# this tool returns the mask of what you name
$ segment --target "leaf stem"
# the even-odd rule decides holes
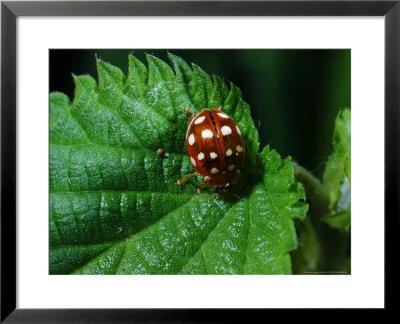
[[[303,184],[306,192],[306,196],[309,202],[313,207],[321,216],[325,215],[329,213],[329,200],[328,195],[323,185],[312,173],[296,163],[297,162],[292,162],[294,169],[294,173],[297,181]]]

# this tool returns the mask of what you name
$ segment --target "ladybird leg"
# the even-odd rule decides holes
[[[187,107],[181,111],[185,113],[190,113],[191,115],[190,119],[189,120],[189,124],[190,122],[194,117],[195,116],[194,112]]]
[[[227,194],[235,197],[239,199],[240,199],[242,198],[238,195],[231,192],[226,191],[224,194]]]
[[[241,198],[240,196],[225,190],[221,191],[217,193],[214,194],[213,199],[215,199],[219,196],[226,195],[230,195],[238,199],[242,199]]]
[[[190,177],[195,176],[197,176],[200,175],[196,172],[192,173],[194,174],[190,174],[186,175],[181,179],[177,181],[177,185],[179,185],[183,183],[184,181]]]
[[[206,180],[203,180],[200,185],[199,189],[198,190],[198,194],[200,194],[206,182],[204,181]]]

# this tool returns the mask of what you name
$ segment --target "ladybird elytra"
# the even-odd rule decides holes
[[[186,146],[188,155],[191,163],[195,170],[193,174],[187,175],[178,181],[179,185],[190,176],[204,176],[203,181],[200,186],[199,193],[206,182],[209,187],[220,188],[226,188],[231,184],[237,182],[244,160],[245,148],[243,135],[233,119],[219,108],[204,109],[196,115],[188,108],[184,109],[183,111],[191,114],[188,129],[186,135]]]

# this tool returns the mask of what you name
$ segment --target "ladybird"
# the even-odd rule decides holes
[[[186,136],[186,146],[188,155],[192,165],[195,169],[195,173],[187,175],[176,182],[180,184],[188,178],[192,176],[202,176],[204,177],[199,189],[199,193],[205,184],[213,188],[218,192],[223,188],[228,187],[239,179],[240,171],[244,161],[245,151],[244,139],[240,130],[236,124],[227,114],[222,111],[222,106],[217,109],[204,109],[196,115],[187,108],[184,111],[192,114],[189,124]]]

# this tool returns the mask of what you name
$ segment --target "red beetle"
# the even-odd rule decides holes
[[[186,142],[187,152],[191,162],[196,171],[192,174],[187,175],[178,181],[178,185],[191,176],[205,176],[200,186],[199,191],[200,192],[205,183],[211,187],[215,187],[216,193],[222,188],[228,187],[232,183],[237,182],[240,174],[240,169],[244,161],[244,140],[239,128],[233,120],[219,107],[218,109],[204,109],[195,116],[193,112],[187,108],[184,111],[192,114],[189,124],[186,136]]]

